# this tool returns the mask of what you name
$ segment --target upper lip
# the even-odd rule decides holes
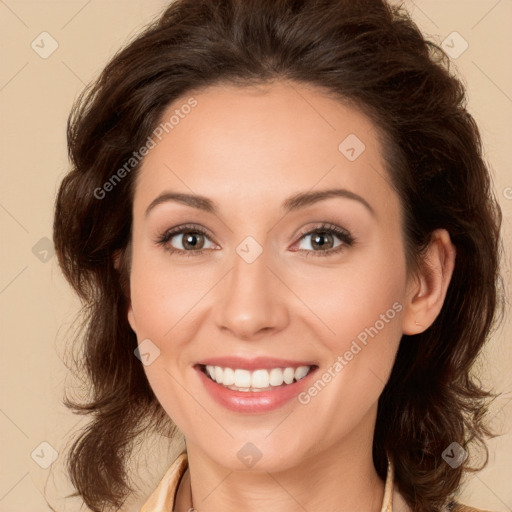
[[[302,361],[283,359],[264,357],[258,357],[250,359],[233,356],[228,356],[226,357],[217,357],[204,359],[196,363],[196,366],[207,366],[205,365],[217,366],[225,368],[252,370],[262,369],[283,368],[289,367],[296,368],[302,366],[319,366],[314,361]]]

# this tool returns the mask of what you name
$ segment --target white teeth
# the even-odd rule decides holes
[[[267,370],[257,370],[252,373],[251,384],[252,388],[267,388],[269,385],[269,374]]]
[[[227,385],[225,386],[233,385],[235,381],[234,372],[231,368],[225,368],[223,372],[223,375],[222,384]]]
[[[209,376],[214,380],[215,380],[215,367],[210,365],[207,365],[206,368],[206,370]]]
[[[284,381],[286,384],[290,384],[293,382],[294,378],[295,371],[293,368],[287,367],[284,371],[283,373]]]
[[[309,367],[305,366],[300,366],[302,367],[298,367],[295,371],[294,377],[296,381],[300,380],[306,376],[309,371]]]
[[[282,368],[272,368],[270,371],[265,369],[258,369],[252,372],[244,369],[239,369],[223,368],[218,366],[206,365],[206,372],[211,378],[211,379],[224,386],[234,390],[245,391],[259,391],[283,385],[287,385],[300,380],[308,374],[311,368],[310,366],[302,366],[295,368],[290,367]]]
[[[270,372],[270,385],[273,386],[280,386],[283,384],[284,378],[283,374],[283,370],[282,370],[278,368],[273,368]]]
[[[234,386],[239,387],[249,388],[251,385],[251,373],[247,370],[239,369],[234,370]],[[216,371],[218,367],[222,373],[223,370],[217,366]]]

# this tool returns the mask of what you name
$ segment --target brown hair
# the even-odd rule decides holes
[[[469,372],[493,325],[501,298],[499,268],[501,213],[492,192],[488,170],[482,156],[480,133],[467,109],[463,84],[451,74],[447,57],[437,45],[425,40],[403,7],[391,7],[382,0],[178,0],[110,61],[97,80],[78,99],[68,120],[68,147],[72,168],[62,182],[56,202],[54,240],[62,271],[85,304],[84,336],[80,337],[81,368],[86,374],[92,397],[84,403],[65,400],[65,404],[79,413],[93,416],[88,428],[75,440],[68,459],[68,471],[78,494],[94,512],[121,506],[131,489],[127,480],[126,461],[139,435],[149,427],[172,437],[175,428],[150,388],[140,361],[133,354],[138,342],[127,321],[127,292],[129,284],[129,263],[125,258],[120,273],[113,264],[114,254],[125,254],[130,241],[133,189],[138,164],[101,199],[97,192],[145,142],[172,101],[188,93],[223,82],[241,86],[283,80],[317,86],[368,113],[385,139],[387,169],[402,201],[408,269],[418,266],[433,229],[446,227],[457,250],[455,269],[441,313],[425,333],[402,337],[392,374],[380,398],[373,448],[374,465],[384,480],[387,455],[394,462],[399,490],[414,511],[436,511],[452,500],[468,462],[453,470],[440,455],[454,441],[469,451],[475,441],[486,450],[484,439],[491,434],[484,420],[491,396]]]

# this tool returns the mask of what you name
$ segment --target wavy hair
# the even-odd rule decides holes
[[[83,302],[83,332],[75,338],[81,354],[78,368],[85,376],[90,394],[89,400],[63,402],[77,413],[92,416],[88,428],[75,439],[66,464],[74,487],[91,511],[117,510],[133,490],[127,476],[127,461],[139,436],[150,427],[172,438],[178,431],[157,400],[134,353],[138,340],[128,324],[129,252],[134,181],[139,163],[101,200],[97,192],[148,138],[171,103],[181,96],[222,83],[244,86],[283,80],[312,85],[361,110],[372,119],[384,141],[386,167],[402,204],[408,271],[419,267],[433,230],[445,227],[457,249],[456,264],[443,308],[432,326],[418,336],[403,335],[391,375],[379,400],[372,454],[376,470],[384,480],[388,456],[395,465],[398,489],[414,511],[436,511],[453,501],[465,470],[473,470],[468,461],[454,469],[443,461],[442,452],[454,441],[473,454],[473,448],[483,448],[487,457],[486,438],[492,435],[485,418],[492,396],[470,372],[497,319],[501,296],[499,267],[501,214],[483,156],[479,129],[466,107],[465,87],[450,69],[449,59],[438,45],[425,39],[404,8],[376,0],[177,0],[119,51],[75,102],[66,127],[71,168],[59,187],[54,218],[54,241],[61,270]],[[115,254],[123,255],[121,269],[114,267]]]

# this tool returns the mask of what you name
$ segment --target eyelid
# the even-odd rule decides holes
[[[165,247],[170,240],[176,236],[184,234],[188,232],[199,233],[208,238],[214,245],[218,245],[213,239],[213,238],[207,229],[199,225],[188,223],[186,224],[182,224],[166,230],[155,238],[154,242],[157,244]],[[170,249],[166,248],[167,252],[173,253],[177,252],[182,254],[191,255],[201,254],[203,252],[207,250],[216,250],[214,249],[202,249],[195,251],[186,251],[174,248]]]
[[[356,241],[355,239],[348,230],[334,224],[324,222],[320,222],[318,225],[305,229],[301,230],[297,236],[298,240],[294,245],[301,242],[304,237],[315,234],[317,232],[325,232],[332,234],[340,240],[341,244],[334,248],[317,251],[302,249],[297,249],[296,252],[303,253],[306,257],[311,256],[328,256],[340,253],[348,247],[353,246]]]
[[[320,231],[331,231],[351,238],[350,232],[344,228],[341,227],[334,224],[329,223],[325,222],[319,222],[318,224],[312,227],[304,228],[295,236],[300,239],[305,236]]]
[[[310,255],[315,256],[327,256],[338,253],[346,249],[347,246],[352,246],[355,241],[349,231],[334,224],[321,222],[317,225],[312,227],[302,229],[295,237],[297,241],[294,245],[301,242],[304,237],[312,235],[316,232],[326,232],[332,234],[342,242],[338,247],[325,250],[313,251],[315,250],[298,249],[293,252],[305,253],[306,256]],[[190,223],[176,226],[165,231],[154,240],[156,244],[164,246],[175,236],[190,232],[202,234],[210,240],[213,244],[218,245],[214,240],[207,229],[199,225]],[[187,256],[199,255],[209,250],[217,250],[215,249],[203,249],[188,251],[174,248],[170,249],[166,248],[171,254],[176,253]]]

